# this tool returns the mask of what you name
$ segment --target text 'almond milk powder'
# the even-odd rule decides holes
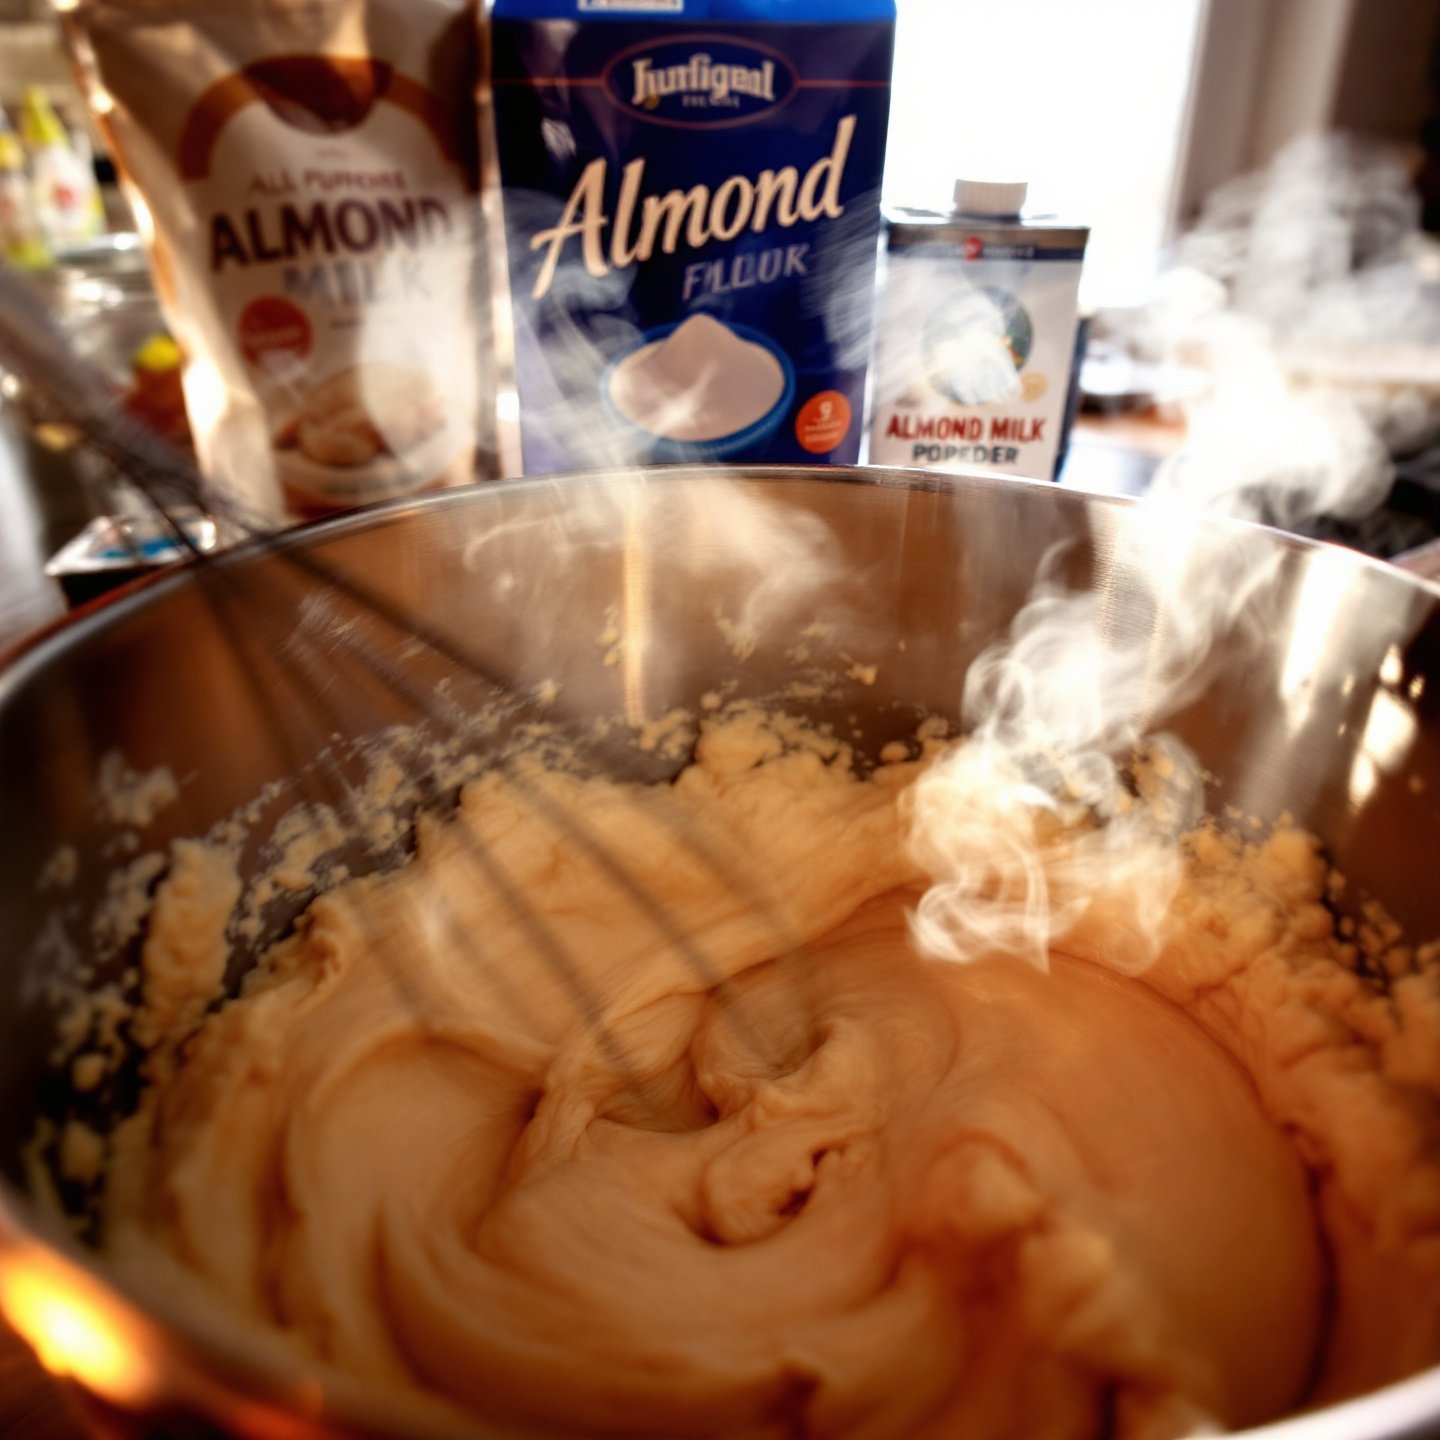
[[[134,192],[168,322],[186,352],[185,394],[202,466],[218,494],[260,512],[316,513],[388,498],[493,472],[493,366],[479,227],[475,91],[479,51],[475,0],[258,0],[243,5],[200,0],[78,0],[62,17],[87,90]]]
[[[496,133],[512,296],[524,469],[532,473],[623,461],[854,461],[858,458],[869,349],[894,20],[891,0],[498,0],[491,28]]]

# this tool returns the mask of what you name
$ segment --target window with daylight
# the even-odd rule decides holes
[[[1141,303],[1149,292],[1174,215],[1206,0],[897,0],[898,22],[885,197],[894,204],[946,204],[954,177],[1028,180],[1031,207],[1092,226],[1081,301],[1089,307]]]

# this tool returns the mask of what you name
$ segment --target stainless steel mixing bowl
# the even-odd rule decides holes
[[[340,686],[326,710],[307,705],[331,688],[314,669],[299,682],[284,647],[315,587],[286,554],[315,557],[372,585],[523,690],[553,678],[570,714],[615,713],[641,723],[729,682],[740,693],[773,693],[797,672],[797,639],[852,679],[821,709],[872,748],[912,727],[917,706],[956,716],[967,663],[1006,630],[1048,554],[1059,578],[1096,592],[1107,631],[1160,652],[1187,609],[1159,610],[1136,568],[1131,543],[1173,542],[1179,526],[1274,576],[1224,627],[1183,708],[1163,722],[1192,746],[1214,777],[1213,803],[1268,817],[1288,809],[1321,835],[1355,891],[1375,894],[1418,934],[1440,935],[1440,592],[1359,556],[1250,528],[1153,517],[1128,503],[978,476],[943,482],[902,472],[754,469],[653,472],[642,482],[599,476],[494,485],[370,511],[297,531],[279,551],[239,549],[199,574],[181,571],[58,630],[15,659],[0,680],[0,1293],[5,1311],[111,1415],[138,1412],[149,1432],[175,1414],[203,1417],[233,1433],[381,1432],[393,1423],[273,1356],[242,1353],[221,1333],[118,1287],[30,1201],[22,1155],[40,1113],[68,1104],[49,1067],[56,1017],[44,991],[61,930],[81,936],[117,859],[117,828],[98,813],[92,786],[103,755],[118,750],[137,771],[164,764],[181,780],[180,795],[143,833],[145,848],[204,831],[274,781],[285,781],[334,735],[359,736],[406,717],[383,687]],[[1265,1436],[1377,1440],[1440,1434],[1440,1369],[1355,1403],[1267,1428]],[[45,865],[62,844],[75,847],[77,880],[62,891],[40,884]],[[485,689],[460,676],[452,692],[462,703]],[[411,654],[427,684],[446,668]],[[94,977],[114,978],[123,954]]]

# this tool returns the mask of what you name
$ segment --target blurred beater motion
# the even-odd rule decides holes
[[[106,376],[77,356],[22,281],[0,269],[0,359],[139,492],[179,552],[187,554],[224,630],[245,660],[257,693],[277,695],[271,721],[295,768],[315,789],[309,800],[356,834],[373,824],[352,782],[335,768],[315,767],[314,752],[341,723],[372,710],[390,722],[422,726],[451,745],[461,743],[476,720],[417,670],[417,656],[479,687],[476,710],[498,703],[564,734],[574,759],[610,774],[644,780],[656,774],[655,757],[593,733],[583,713],[568,723],[547,694],[519,685],[478,650],[389,601],[384,583],[370,583],[320,561],[271,528],[265,510],[241,508],[206,486],[187,458],[118,404]],[[744,565],[756,575],[735,622],[737,643],[765,622],[773,607],[816,584],[826,568],[827,535],[804,515],[785,522],[737,494],[712,556],[714,565]],[[580,810],[565,808],[518,772],[510,780],[529,805],[566,833],[593,865],[646,914],[701,983],[725,1000],[725,980],[687,936],[685,923],[652,897],[645,879],[609,856]],[[699,830],[683,810],[669,807],[662,787],[651,798],[661,829],[772,934],[772,943],[786,951],[794,945],[776,898],[721,837]],[[643,473],[628,484],[569,498],[557,494],[553,521],[555,558],[563,573],[563,554],[613,530],[616,515],[631,507],[671,510],[677,528],[708,524],[708,514],[689,515],[683,491],[651,501]],[[247,540],[277,556],[286,584],[267,593],[237,584],[193,536],[191,518],[204,503],[229,544]],[[527,921],[525,927],[583,1015],[595,1020],[604,1052],[622,1076],[629,1074],[627,1058],[603,1029],[601,999],[588,993],[563,950]],[[475,840],[470,860],[523,919],[529,912],[526,896],[508,885],[482,840]],[[766,1047],[765,1037],[737,1016],[735,1023],[749,1044]],[[407,992],[403,962],[390,976],[402,998]]]

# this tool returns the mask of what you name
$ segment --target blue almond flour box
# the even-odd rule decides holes
[[[524,467],[528,474],[616,463],[709,460],[852,463],[858,459],[871,325],[894,28],[894,0],[495,0],[491,31],[495,119],[514,319]]]

